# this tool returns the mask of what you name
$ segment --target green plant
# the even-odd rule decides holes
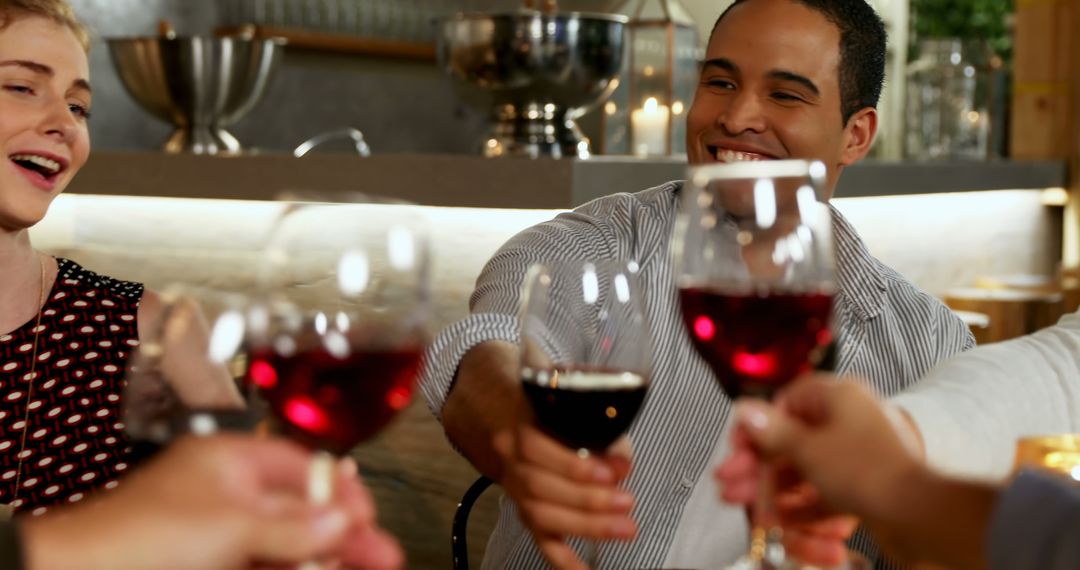
[[[913,30],[913,39],[917,41],[929,38],[953,37],[965,40],[983,40],[999,55],[1006,59],[1011,55],[1012,45],[1012,35],[1009,23],[1013,12],[1014,0],[911,0],[911,18]]]

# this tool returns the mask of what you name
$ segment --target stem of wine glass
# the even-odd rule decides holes
[[[758,562],[760,568],[777,568],[784,564],[786,557],[782,541],[783,532],[775,512],[774,495],[774,473],[771,463],[763,462],[760,467],[761,473],[758,491],[753,509],[753,526],[749,556],[751,560]]]
[[[589,539],[584,539],[583,551],[584,564],[591,570],[599,570],[599,546],[595,540]]]
[[[308,500],[315,506],[327,505],[332,498],[334,490],[333,479],[336,462],[335,456],[325,451],[320,450],[313,454],[309,470],[308,489]]]
[[[308,499],[310,503],[317,506],[326,505],[331,501],[334,491],[334,476],[337,460],[335,456],[327,452],[319,450],[313,454],[309,468],[307,491]],[[299,566],[299,570],[323,570],[325,567],[323,563],[317,560],[309,560]]]
[[[588,539],[583,539],[583,561],[587,568],[591,570],[595,570],[599,569],[599,545],[596,540]],[[588,449],[582,448],[577,450],[577,455],[583,459],[589,458],[592,454]]]

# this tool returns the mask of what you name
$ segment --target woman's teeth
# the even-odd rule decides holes
[[[48,176],[57,174],[61,169],[61,163],[42,156],[26,154],[19,154],[9,157],[14,161],[18,163],[25,163],[29,166],[36,167],[34,169]]]

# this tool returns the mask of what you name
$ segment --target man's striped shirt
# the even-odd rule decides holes
[[[690,494],[699,478],[712,476],[709,461],[732,407],[706,363],[697,355],[684,329],[668,251],[682,182],[672,182],[635,194],[616,194],[602,198],[517,234],[498,251],[482,271],[470,303],[471,315],[441,332],[428,351],[420,387],[439,420],[460,361],[471,348],[486,341],[519,342],[518,308],[521,282],[531,264],[562,260],[638,260],[647,316],[652,328],[654,364],[649,395],[629,434],[634,452],[633,470],[626,484],[637,500],[633,516],[639,527],[639,538],[629,543],[604,543],[600,551],[603,568],[654,568],[662,566]],[[838,333],[837,373],[862,376],[882,395],[891,395],[914,383],[935,364],[974,345],[974,339],[961,320],[938,301],[871,256],[851,225],[834,209],[834,226],[837,261],[836,329]],[[488,547],[483,568],[525,570],[547,567],[510,501],[503,500],[498,524]],[[877,557],[876,546],[857,534],[852,545],[873,559]]]

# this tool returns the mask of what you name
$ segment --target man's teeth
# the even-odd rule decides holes
[[[40,167],[51,175],[53,175],[59,172],[61,168],[61,164],[58,162],[48,158],[36,155],[21,154],[19,155],[14,155],[10,158],[15,161],[28,162]]]
[[[745,153],[726,149],[718,149],[716,153],[716,158],[719,162],[728,163],[751,161],[759,161],[767,159],[762,155],[749,153]]]

